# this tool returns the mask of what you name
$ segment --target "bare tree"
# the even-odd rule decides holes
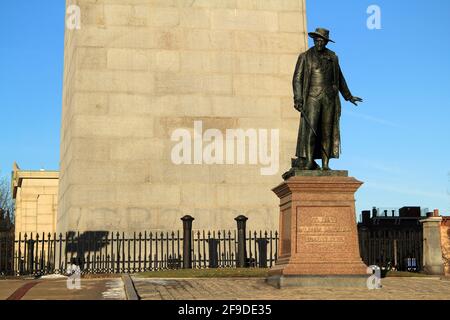
[[[14,222],[14,202],[12,198],[11,187],[10,181],[8,178],[0,176],[0,208],[8,212],[10,216],[11,222]]]

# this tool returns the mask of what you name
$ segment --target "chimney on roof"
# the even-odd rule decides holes
[[[370,212],[369,210],[365,210],[363,211],[362,212],[362,221],[361,221],[363,225],[368,225],[370,222]]]

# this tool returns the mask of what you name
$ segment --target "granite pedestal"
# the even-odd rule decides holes
[[[279,256],[276,264],[269,272],[268,283],[278,287],[289,286],[314,286],[333,287],[366,286],[366,281],[369,276],[366,272],[367,267],[362,261],[360,256],[356,223],[354,194],[363,183],[349,176],[346,171],[306,171],[296,170],[291,177],[273,189],[280,200],[280,231]]]

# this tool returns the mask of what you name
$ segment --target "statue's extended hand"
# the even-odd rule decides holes
[[[362,99],[358,97],[352,96],[352,97],[349,101],[352,103],[356,106],[358,105],[357,102],[363,102],[363,99]]]

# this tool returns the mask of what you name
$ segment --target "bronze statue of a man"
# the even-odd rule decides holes
[[[329,37],[329,31],[323,28],[318,28],[308,35],[314,39],[314,46],[300,55],[297,62],[293,79],[294,103],[295,109],[301,112],[301,121],[298,136],[296,154],[297,158],[293,162],[293,167],[305,170],[316,170],[320,168],[314,159],[322,159],[322,170],[329,170],[329,158],[339,158],[340,150],[340,131],[339,124],[341,109],[339,91],[346,100],[356,105],[363,100],[352,95],[347,85],[340,68],[337,55],[326,47],[329,41],[333,42]]]

